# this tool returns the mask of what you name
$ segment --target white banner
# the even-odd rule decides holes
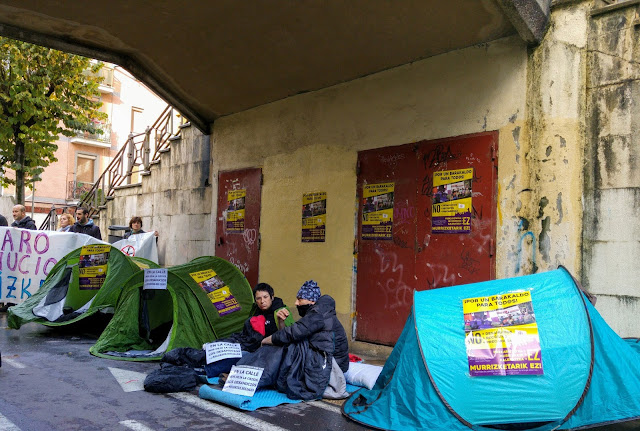
[[[29,230],[10,227],[0,227],[0,302],[15,303],[20,303],[27,299],[38,290],[55,264],[67,254],[76,249],[89,244],[108,244],[84,234],[48,231]]]
[[[158,263],[158,254],[156,238],[154,232],[147,232],[147,233],[132,235],[128,239],[123,239],[112,244],[113,247],[116,248],[125,254],[131,257],[135,256],[138,257],[145,258],[154,262],[154,263]]]

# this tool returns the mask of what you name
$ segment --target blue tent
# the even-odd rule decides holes
[[[373,388],[360,390],[346,400],[342,413],[356,422],[372,427],[392,430],[476,430],[517,429],[522,430],[583,429],[640,418],[640,350],[628,340],[621,339],[606,323],[580,290],[570,274],[563,268],[547,273],[419,292],[415,292],[413,308],[402,333]],[[493,351],[496,357],[483,359],[472,344],[480,333],[502,334],[504,343],[517,347],[517,335],[524,334],[539,343],[539,349],[518,363],[508,356],[505,361],[496,360],[511,353]],[[479,301],[492,312],[470,313],[465,304]],[[534,314],[524,326],[517,326],[529,312]],[[528,296],[531,302],[521,302],[519,296]],[[506,304],[494,308],[496,299]],[[510,300],[517,304],[509,308]]]

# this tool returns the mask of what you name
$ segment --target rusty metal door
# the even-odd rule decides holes
[[[387,343],[395,341],[407,317],[407,304],[411,304],[414,285],[414,246],[416,235],[416,156],[413,145],[404,145],[360,152],[358,163],[359,169],[358,180],[359,214],[356,303],[357,339],[380,343]],[[366,205],[374,205],[366,195],[364,187],[374,187],[379,184],[389,184],[393,183],[393,223],[391,227],[390,239],[366,239],[367,231],[363,240],[363,222],[366,215],[374,211],[367,211]]]
[[[412,290],[422,290],[483,281],[495,278],[494,244],[496,223],[497,163],[497,131],[479,134],[359,152],[358,195],[360,199],[359,216],[356,301],[356,339],[365,341],[393,345],[400,334],[412,305]],[[363,237],[363,219],[371,202],[364,198],[366,184],[395,182],[392,234],[389,238],[367,239]]]
[[[253,288],[258,282],[260,238],[259,232],[261,201],[261,169],[257,168],[220,172],[218,180],[218,198],[216,252],[216,256],[221,257],[229,261],[241,270]]]

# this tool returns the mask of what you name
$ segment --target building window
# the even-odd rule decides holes
[[[144,127],[143,122],[143,113],[144,109],[137,107],[131,107],[131,133],[141,133],[145,130],[136,130],[136,127]]]
[[[77,154],[76,161],[76,181],[86,183],[93,183],[95,179],[96,160],[96,156],[81,154]]]

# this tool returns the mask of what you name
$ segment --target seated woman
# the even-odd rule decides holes
[[[63,213],[59,218],[59,228],[56,230],[59,232],[68,232],[71,227],[75,223],[75,219],[74,218],[71,214],[67,213]]]
[[[288,309],[281,298],[275,297],[273,288],[268,283],[259,283],[254,290],[254,297],[255,301],[251,311],[251,316],[265,316],[264,331],[261,327],[257,329],[264,337],[268,337],[277,331],[293,324],[293,319],[289,314],[284,320],[276,316],[281,309]]]
[[[124,239],[126,239],[133,235],[146,233],[142,228],[143,223],[141,217],[137,216],[133,216],[130,221],[129,224],[130,231],[125,232],[124,237]],[[157,238],[158,236],[158,232],[154,230],[154,234]]]
[[[280,297],[275,297],[273,288],[268,283],[259,283],[254,290],[254,297],[255,301],[250,312],[250,316],[245,322],[242,332],[238,332],[218,341],[232,342],[241,344],[241,349],[246,352],[253,352],[259,348],[263,339],[273,334],[284,327],[291,326],[294,322],[293,317],[289,314],[289,310]],[[278,317],[278,313],[282,314],[281,310],[287,310],[287,316]]]
[[[330,379],[334,377],[344,382],[344,374],[349,366],[347,335],[343,327],[337,318],[334,299],[328,295],[322,295],[316,282],[309,280],[298,291],[296,303],[301,319],[290,326],[278,331],[262,340],[262,347],[254,352],[243,356],[236,364],[264,368],[257,388],[272,386],[292,399],[312,400],[321,398],[329,388]],[[277,313],[279,318],[289,317],[289,310],[282,309]],[[336,390],[336,398],[343,397],[347,392]]]

